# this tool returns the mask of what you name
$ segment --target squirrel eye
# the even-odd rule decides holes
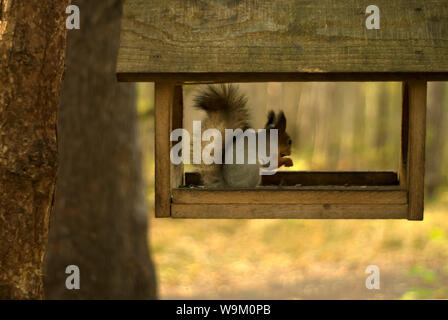
[[[292,140],[290,138],[288,141],[288,145],[291,145],[292,144]]]

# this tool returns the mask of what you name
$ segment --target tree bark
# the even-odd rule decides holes
[[[104,0],[100,1],[85,0],[72,2],[80,8],[82,29],[69,32],[67,43],[67,70],[63,85],[61,111],[58,119],[59,131],[60,166],[57,183],[54,210],[52,215],[45,273],[45,287],[47,299],[151,299],[156,297],[154,269],[149,255],[147,231],[147,211],[145,206],[141,170],[141,154],[137,133],[137,117],[135,101],[135,86],[131,84],[120,84],[116,82],[115,67],[119,44],[121,0]],[[77,265],[80,270],[80,290],[68,290],[65,286],[66,277],[65,270],[68,265]]]
[[[48,222],[54,193],[57,165],[57,148],[56,123],[60,89],[64,66],[65,38],[65,9],[70,1],[38,0],[2,0],[0,4],[0,175],[0,299],[39,299],[43,297],[42,270],[48,231]]]

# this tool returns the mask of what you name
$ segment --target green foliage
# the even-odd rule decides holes
[[[419,265],[417,265],[412,267],[409,272],[411,276],[415,276],[421,279],[426,283],[433,283],[437,278],[437,274],[432,270]]]
[[[445,240],[446,238],[446,234],[444,230],[440,227],[438,226],[436,226],[431,229],[430,234],[429,236],[431,240]]]
[[[403,300],[408,300],[423,299],[427,299],[432,297],[434,293],[434,290],[427,288],[412,288],[404,294],[403,295],[401,298]]]
[[[154,91],[152,87],[147,84],[143,83],[137,83],[136,88],[137,86],[137,110],[140,120],[153,120],[154,114]]]

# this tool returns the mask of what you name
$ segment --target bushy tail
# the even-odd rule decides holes
[[[197,108],[205,110],[210,118],[213,118],[214,122],[215,122],[219,119],[222,124],[228,129],[245,128],[249,127],[249,113],[246,105],[247,101],[247,97],[239,92],[238,87],[233,85],[207,85],[196,97],[194,101]]]
[[[244,95],[239,92],[238,87],[231,85],[207,85],[200,93],[195,99],[195,106],[208,112],[213,111],[228,111],[246,108],[247,99]]]

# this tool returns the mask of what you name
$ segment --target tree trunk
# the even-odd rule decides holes
[[[39,299],[43,297],[42,276],[42,269],[48,233],[48,224],[54,191],[57,166],[57,150],[56,123],[60,89],[64,65],[65,37],[65,9],[69,1],[39,0],[18,1],[14,0],[5,0],[0,2],[0,168],[0,299]]]
[[[428,88],[428,131],[427,146],[426,150],[427,154],[426,169],[426,186],[429,199],[434,196],[437,190],[443,183],[444,177],[442,168],[443,162],[443,150],[445,142],[445,136],[444,136],[446,116],[443,100],[445,82],[431,82]]]
[[[100,1],[85,0],[72,2],[80,8],[81,18],[81,29],[69,33],[67,41],[67,70],[63,85],[61,110],[59,118],[59,135],[60,166],[56,190],[54,210],[52,215],[45,274],[45,287],[47,299],[155,299],[155,279],[153,266],[149,256],[147,229],[147,211],[145,207],[141,169],[141,152],[138,142],[134,84],[118,84],[115,75],[115,65],[118,52],[122,3],[118,0],[104,0]],[[68,290],[65,286],[66,277],[65,270],[68,265],[77,265],[80,270],[80,290]]]
[[[387,89],[388,83],[379,84],[378,100],[378,104],[376,114],[376,122],[375,120],[376,127],[375,129],[376,133],[374,147],[378,155],[377,164],[380,170],[386,170],[388,162],[387,141],[389,137],[388,130],[389,129],[388,122],[391,117],[390,114],[388,90]]]

